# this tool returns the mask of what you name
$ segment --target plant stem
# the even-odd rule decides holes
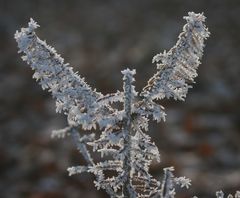
[[[133,93],[132,92],[132,81],[133,81],[131,72],[129,70],[125,70],[123,79],[124,81],[124,106],[125,116],[123,124],[124,142],[124,154],[123,169],[125,173],[124,176],[125,182],[124,180],[123,187],[123,192],[124,198],[129,198],[133,197],[133,191],[131,183],[131,120],[131,113],[132,97]]]

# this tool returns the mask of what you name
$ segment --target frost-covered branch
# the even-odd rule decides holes
[[[172,172],[175,169],[172,167],[168,168],[165,168],[164,171],[164,176],[161,187],[161,198],[174,198],[175,194],[175,190],[174,186],[173,181],[174,176]]]
[[[178,178],[173,175],[174,167],[167,167],[169,168],[164,168],[164,176],[162,181],[161,188],[159,192],[160,192],[160,197],[163,198],[174,198],[176,193],[175,190],[175,184],[180,185],[181,188],[186,187],[184,188],[189,188],[189,187],[191,184],[191,180],[185,177],[178,177]]]
[[[85,143],[81,141],[81,138],[79,133],[75,128],[71,128],[70,132],[72,136],[73,141],[74,141],[76,146],[79,151],[83,156],[85,160],[88,164],[93,165],[94,163],[92,158],[87,148]]]
[[[76,174],[78,174],[84,172],[94,172],[90,170],[95,170],[96,168],[96,166],[86,146],[86,142],[87,143],[94,140],[94,136],[93,134],[89,134],[91,135],[81,137],[79,133],[76,128],[71,128],[70,131],[71,134],[74,142],[76,146],[79,151],[83,156],[88,165],[89,166],[77,166],[68,168],[69,176]],[[104,188],[108,194],[112,197],[116,196],[115,195],[114,191],[112,189],[109,185],[105,185]],[[104,177],[100,170],[100,174],[96,173],[96,180],[99,181],[104,180]],[[98,163],[97,165],[99,165]]]
[[[68,115],[69,120],[71,124],[76,125],[77,123],[77,114],[82,112],[88,112],[92,108],[96,101],[101,95],[101,94],[91,89],[91,87],[76,73],[74,73],[72,68],[68,64],[64,63],[64,59],[60,55],[56,53],[55,49],[47,45],[45,41],[43,41],[37,37],[35,31],[39,26],[32,18],[29,23],[27,28],[22,28],[20,32],[16,31],[15,38],[18,44],[19,52],[24,53],[23,60],[30,64],[32,68],[35,72],[33,76],[36,80],[38,80],[43,89],[48,89],[56,100],[56,112],[63,112]]]
[[[157,73],[153,77],[149,79],[147,86],[144,87],[141,95],[148,100],[168,98],[172,97],[177,100],[184,100],[188,91],[190,87],[189,83],[194,82],[194,79],[197,75],[197,69],[200,63],[203,54],[204,42],[210,34],[204,23],[206,17],[202,14],[196,14],[190,11],[187,16],[183,18],[187,21],[183,28],[183,32],[179,36],[176,45],[167,52],[165,51],[153,57],[153,63],[157,62]]]

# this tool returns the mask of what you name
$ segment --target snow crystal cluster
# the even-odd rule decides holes
[[[147,133],[148,129],[148,121],[152,118],[158,122],[165,119],[164,107],[157,103],[157,100],[172,97],[177,100],[184,100],[189,89],[194,80],[197,75],[197,69],[203,54],[204,42],[209,36],[209,32],[205,25],[205,16],[202,14],[196,14],[190,11],[185,18],[186,22],[175,46],[168,51],[156,55],[153,59],[153,63],[157,63],[157,71],[149,80],[146,86],[139,92],[135,91],[134,82],[134,76],[137,71],[127,69],[122,71],[123,77],[123,90],[115,93],[105,95],[93,89],[85,82],[84,78],[75,73],[71,67],[56,53],[55,49],[49,46],[36,35],[35,30],[40,26],[31,18],[27,28],[22,28],[20,32],[16,32],[15,37],[19,48],[19,52],[24,54],[21,58],[28,63],[34,71],[33,79],[34,77],[43,88],[48,90],[56,101],[56,112],[63,113],[67,116],[68,126],[63,129],[53,131],[52,137],[63,138],[67,136],[72,136],[77,148],[86,161],[86,165],[75,166],[68,168],[69,175],[74,175],[84,172],[88,172],[94,174],[96,179],[94,182],[97,188],[106,190],[110,197],[125,197],[129,198],[142,197],[150,197],[173,198],[175,195],[175,185],[187,188],[191,185],[190,179],[183,177],[176,177],[173,175],[174,167],[165,168],[162,180],[154,178],[149,172],[149,168],[153,160],[160,162],[160,155],[158,149]],[[90,149],[94,152],[100,153],[102,161],[96,163],[91,155]],[[80,129],[93,132],[86,135],[80,134]],[[217,197],[222,198],[224,193],[218,192]],[[122,104],[122,109],[116,108],[116,104]],[[100,134],[93,130],[98,129],[102,131]],[[112,176],[107,176],[109,171],[113,172]],[[239,191],[234,197],[239,198]]]

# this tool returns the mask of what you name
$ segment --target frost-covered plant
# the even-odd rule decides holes
[[[134,76],[137,71],[128,69],[122,71],[123,77],[123,90],[115,93],[104,95],[89,86],[82,77],[75,73],[71,67],[69,67],[55,50],[37,37],[35,30],[40,26],[31,18],[27,28],[22,28],[20,32],[16,32],[15,37],[19,48],[19,52],[23,53],[22,59],[28,63],[35,72],[33,76],[43,88],[48,90],[56,100],[56,112],[67,114],[68,126],[64,129],[53,131],[52,136],[62,138],[69,134],[72,136],[78,149],[81,153],[86,161],[86,165],[76,166],[68,168],[69,175],[85,172],[93,173],[96,176],[95,185],[98,189],[104,189],[112,197],[152,197],[173,198],[175,195],[175,185],[188,188],[191,180],[184,177],[176,177],[173,175],[174,167],[165,168],[162,182],[155,179],[149,172],[150,165],[153,160],[160,161],[160,157],[158,149],[155,144],[146,133],[148,130],[148,121],[152,118],[158,122],[165,119],[164,107],[157,103],[157,100],[165,98],[173,98],[176,100],[184,100],[188,91],[197,75],[197,69],[203,54],[204,42],[209,36],[209,32],[205,25],[205,16],[202,14],[196,14],[190,11],[187,16],[183,18],[188,22],[184,25],[182,33],[179,36],[176,45],[167,52],[165,51],[153,57],[153,63],[157,63],[157,71],[149,80],[146,86],[139,92],[135,91],[134,82]],[[99,152],[102,158],[101,162],[95,163],[88,148],[92,148],[94,152]],[[90,130],[101,129],[101,134],[93,133],[82,135],[79,130]],[[123,103],[123,109],[117,109],[115,103]],[[110,178],[106,176],[109,171],[115,172]]]

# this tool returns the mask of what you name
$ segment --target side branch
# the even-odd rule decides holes
[[[39,26],[32,18],[29,23],[27,28],[22,28],[20,32],[17,31],[15,34],[15,38],[18,44],[19,49],[19,53],[23,53],[22,59],[28,63],[35,72],[33,76],[39,83],[42,87],[42,89],[48,89],[56,100],[56,111],[60,113],[62,112],[68,115],[71,125],[80,125],[77,121],[77,116],[78,112],[87,112],[93,108],[95,103],[97,99],[103,95],[94,91],[78,74],[73,71],[72,67],[69,67],[69,64],[64,63],[64,59],[58,54],[55,49],[49,46],[46,42],[39,39],[35,32],[35,31]]]
[[[86,146],[86,144],[81,142],[80,140],[81,138],[79,132],[74,127],[72,128],[71,128],[70,132],[73,140],[76,146],[78,151],[82,154],[85,160],[88,164],[89,165],[94,165],[93,159],[92,158]]]
[[[153,77],[149,79],[147,86],[144,87],[142,93],[141,91],[141,96],[148,100],[154,100],[173,97],[176,100],[184,100],[190,87],[189,83],[194,83],[194,79],[197,75],[197,69],[200,63],[203,54],[204,42],[209,36],[210,34],[207,27],[205,25],[205,16],[202,14],[196,14],[190,11],[187,16],[183,18],[187,21],[183,28],[183,32],[179,36],[176,45],[167,52],[165,51],[153,57],[153,62],[159,63],[157,65],[157,73],[155,73]]]
[[[83,156],[85,160],[86,161],[88,166],[91,167],[95,166],[95,164],[86,146],[86,143],[82,142],[83,136],[82,138],[76,128],[72,127],[70,130],[71,135],[74,142],[78,150]],[[105,190],[106,188],[106,192],[112,197],[115,197],[115,193],[110,185],[106,185]],[[96,174],[96,180],[99,181],[104,179],[102,174]],[[67,170],[69,170],[69,174],[71,175],[71,172],[72,168],[71,168]],[[82,172],[84,172],[83,170]]]

